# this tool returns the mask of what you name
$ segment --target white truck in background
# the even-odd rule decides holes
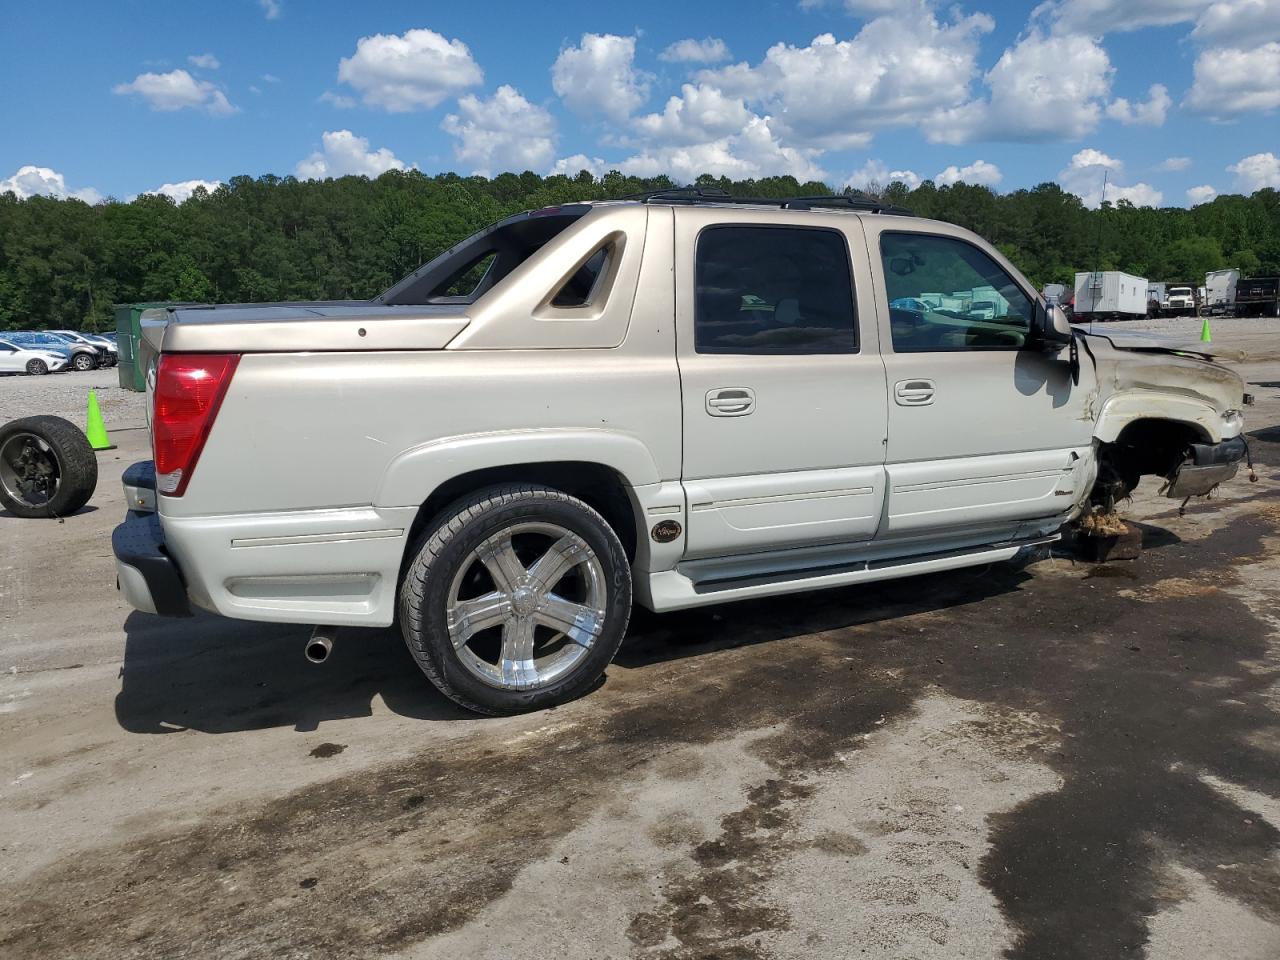
[[[1118,271],[1093,271],[1076,273],[1074,288],[1074,315],[1084,320],[1109,320],[1136,319],[1147,316],[1148,311],[1147,293],[1149,285],[1147,279]]]
[[[1208,272],[1205,279],[1206,297],[1204,301],[1207,312],[1214,314],[1225,314],[1233,312],[1236,299],[1236,288],[1240,278],[1240,270],[1233,268]]]
[[[1170,315],[1195,314],[1197,307],[1196,290],[1190,286],[1168,286],[1163,310]]]
[[[1147,289],[1148,315],[1154,317],[1187,315],[1196,313],[1197,301],[1195,289],[1188,285],[1174,285],[1156,282],[1150,282]]]

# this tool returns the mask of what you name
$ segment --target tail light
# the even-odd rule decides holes
[[[239,360],[239,354],[161,354],[154,391],[154,408],[152,426],[157,492],[174,497],[183,496]]]

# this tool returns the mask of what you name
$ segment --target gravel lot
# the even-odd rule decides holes
[[[0,521],[0,958],[493,958],[752,960],[759,958],[1116,958],[1273,960],[1280,955],[1280,384],[1280,360],[1255,360],[1238,368],[1259,398],[1247,417],[1260,482],[1240,476],[1183,514],[1148,481],[1127,508],[1146,545],[1139,560],[1094,567],[1057,550],[1016,563],[663,616],[638,613],[605,683],[581,701],[531,716],[483,720],[461,713],[424,682],[395,631],[344,630],[323,668],[303,662],[304,628],[199,617],[174,622],[129,611],[116,593],[108,536],[123,510],[119,472],[147,452],[145,430],[120,429],[92,505],[64,522]],[[78,411],[87,385],[102,384],[118,426],[141,421],[140,402],[99,376],[0,380],[8,414]],[[1221,322],[1214,340],[1265,343],[1266,332]]]
[[[0,377],[0,423],[21,417],[39,414],[50,414],[63,417],[84,428],[88,391],[95,390],[107,427],[145,426],[145,399],[143,395],[120,388],[116,368],[104,368],[82,373],[73,371],[36,377],[21,375]]]

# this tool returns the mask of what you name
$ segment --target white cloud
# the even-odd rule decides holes
[[[1208,0],[1050,0],[1033,10],[1032,19],[1042,16],[1051,21],[1055,32],[1063,34],[1076,34],[1097,37],[1112,32],[1130,31],[1153,26],[1166,26],[1194,21],[1206,7]]]
[[[1225,0],[1211,4],[1197,22],[1191,36],[1195,39],[1215,46],[1247,48],[1280,39],[1280,0]]]
[[[64,199],[69,197],[79,199],[89,204],[97,204],[104,199],[98,191],[92,188],[84,188],[73,191],[67,188],[64,175],[50,168],[31,165],[23,165],[12,176],[0,180],[0,195],[11,191],[20,199],[41,195]]]
[[[667,174],[679,182],[690,182],[703,173],[740,179],[789,174],[801,181],[824,179],[826,174],[816,163],[816,151],[782,146],[771,128],[771,118],[752,117],[740,132],[734,135],[703,143],[649,148],[615,165],[624,173],[644,177]]]
[[[187,59],[193,66],[204,69],[215,70],[219,69],[221,65],[217,57],[211,53],[206,53],[197,55],[189,55]]]
[[[392,151],[386,148],[370,151],[368,140],[345,130],[325,132],[322,136],[322,150],[315,152],[295,166],[296,175],[301,179],[319,179],[349,175],[361,175],[375,177],[389,170],[403,170],[407,165],[395,157]]]
[[[270,73],[264,73],[261,79],[265,82],[274,84],[280,82],[280,78],[277,76]]]
[[[1153,84],[1149,90],[1148,100],[1144,103],[1131,104],[1129,100],[1122,98],[1115,99],[1106,107],[1106,116],[1127,125],[1134,124],[1157,126],[1163,125],[1169,108],[1172,102],[1166,87],[1161,84]]]
[[[1191,161],[1190,157],[1176,156],[1167,158],[1155,167],[1155,170],[1159,172],[1178,172],[1186,169],[1191,165]]]
[[[204,110],[214,115],[227,115],[237,112],[237,108],[230,104],[223,92],[214,83],[196,79],[184,69],[177,69],[163,74],[149,72],[138,75],[132,82],[117,84],[112,91],[118,95],[137,94],[147,101],[154,111],[175,111],[188,108]]]
[[[999,183],[1003,177],[1002,171],[996,165],[980,159],[963,167],[952,165],[937,174],[933,179],[940,187],[962,183],[992,187]]]
[[[1126,187],[1117,182],[1123,173],[1124,166],[1121,161],[1093,148],[1085,148],[1073,155],[1067,168],[1059,173],[1058,179],[1063,188],[1079,197],[1087,207],[1096,208],[1101,203],[1104,173],[1109,178],[1106,187],[1106,200],[1113,204],[1123,199],[1137,206],[1159,206],[1163,198],[1163,193],[1143,181]]]
[[[659,60],[677,63],[717,63],[731,58],[728,47],[721,38],[707,37],[700,41],[690,38],[677,41],[671,44],[658,55]]]
[[[258,0],[267,20],[272,20],[279,19],[282,13],[282,7],[281,0]]]
[[[874,159],[868,159],[861,168],[855,171],[846,179],[844,186],[859,190],[865,190],[872,187],[884,188],[896,181],[902,182],[910,189],[915,189],[922,182],[922,178],[912,170],[892,170],[881,161]]]
[[[704,84],[683,84],[680,96],[671,96],[661,114],[653,113],[636,119],[635,128],[646,136],[665,143],[693,143],[718,139],[741,130],[753,116],[741,99],[728,97],[718,88]]]
[[[634,64],[636,38],[605,34],[585,33],[579,45],[567,47],[561,51],[551,69],[553,89],[571,111],[584,118],[601,117],[621,124],[648,99],[650,75],[637,70]]]
[[[1268,187],[1280,190],[1280,157],[1271,152],[1253,154],[1244,158],[1237,163],[1226,168],[1228,172],[1236,174],[1236,185],[1247,194]]]
[[[613,167],[605,159],[589,157],[580,153],[564,158],[558,159],[552,167],[550,173],[574,177],[585,169],[597,178]]]
[[[503,84],[488,101],[472,95],[463,96],[458,103],[459,113],[447,115],[440,126],[457,140],[454,151],[459,162],[469,164],[475,173],[486,176],[498,173],[545,169],[555,154],[555,120],[545,109],[529,102],[513,87]]]
[[[1187,189],[1186,194],[1189,203],[1194,206],[1212,201],[1217,195],[1217,191],[1211,185],[1199,185]]]
[[[434,107],[444,100],[482,82],[483,72],[465,43],[456,39],[450,40],[429,29],[411,29],[400,35],[376,35],[359,38],[354,55],[339,61],[338,79],[359,91],[366,105],[381,107],[391,112],[403,112]]]
[[[892,13],[901,10],[905,7],[912,6],[910,2],[903,2],[903,0],[844,0],[843,6],[849,13],[860,16],[875,16]]]
[[[1193,86],[1185,101],[1185,106],[1217,118],[1226,118],[1246,111],[1271,110],[1280,106],[1280,42],[1270,42],[1253,49],[1213,48],[1203,51],[1195,61]]]
[[[317,98],[319,102],[323,102],[328,103],[338,109],[350,109],[354,108],[356,104],[353,98],[326,90]]]
[[[211,193],[222,185],[222,181],[194,179],[175,183],[166,183],[145,193],[166,195],[179,204],[188,200],[197,188],[202,188]]]
[[[934,112],[959,105],[969,96],[969,87],[977,72],[978,39],[994,27],[992,19],[984,14],[961,16],[944,24],[926,9],[912,9],[905,13],[880,17],[865,24],[852,40],[837,40],[831,33],[818,36],[808,46],[798,47],[784,42],[773,45],[757,66],[742,63],[700,73],[699,80],[757,107],[757,112],[769,114],[786,141],[808,147],[849,148],[866,145],[874,129],[917,123]]]
[[[961,143],[978,140],[1045,141],[1078,139],[1097,127],[1104,100],[1109,94],[1113,71],[1106,51],[1093,38],[1076,35],[1047,35],[1035,29],[1005,51],[984,78],[991,96],[938,114],[923,130],[932,142]]]

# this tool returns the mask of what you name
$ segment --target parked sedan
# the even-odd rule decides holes
[[[90,343],[82,343],[49,331],[16,331],[5,334],[6,338],[16,344],[27,348],[66,354],[70,368],[81,372],[96,369],[100,364],[100,350]]]
[[[4,340],[0,340],[0,373],[24,373],[32,375],[41,375],[67,367],[68,360],[66,356],[50,351],[29,348]]]

